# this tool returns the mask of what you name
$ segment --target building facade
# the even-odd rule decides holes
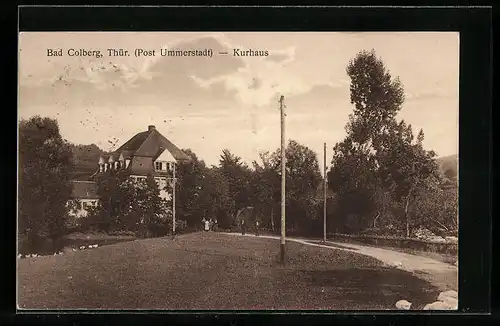
[[[90,181],[72,181],[72,191],[68,205],[72,205],[70,208],[69,213],[71,217],[79,218],[87,216],[90,207],[98,207],[99,198],[97,190],[97,183]]]
[[[79,203],[79,209],[72,214],[76,216],[87,216],[88,207],[97,206],[99,199],[97,192],[97,178],[108,173],[124,173],[134,181],[139,181],[146,180],[149,174],[153,176],[160,190],[160,197],[167,199],[171,198],[172,190],[172,186],[171,182],[175,180],[176,166],[178,162],[187,162],[192,159],[171,142],[158,131],[154,125],[150,125],[147,130],[137,134],[109,155],[100,157],[97,163],[96,171],[89,179],[89,181],[73,181],[72,201]]]
[[[137,134],[108,156],[100,157],[97,170],[93,177],[107,173],[111,171],[126,173],[131,178],[136,181],[146,180],[148,175],[152,175],[160,189],[160,196],[168,200],[171,196],[171,183],[174,179],[176,166],[178,162],[190,161],[190,157],[182,151],[159,132],[154,125],[150,125],[146,131]]]

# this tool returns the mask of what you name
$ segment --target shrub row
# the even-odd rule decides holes
[[[375,245],[385,247],[390,247],[423,251],[434,252],[443,254],[458,255],[458,243],[430,241],[420,239],[389,236],[376,236],[358,235],[336,234],[329,234],[328,239],[335,241],[348,242],[358,242],[358,243]]]

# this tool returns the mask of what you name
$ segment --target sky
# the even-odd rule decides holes
[[[19,86],[18,117],[24,119],[37,115],[53,117],[58,120],[62,137],[75,144],[95,144],[105,150],[116,149],[133,136],[153,125],[165,136],[180,148],[189,148],[208,164],[217,164],[223,149],[228,149],[248,163],[258,159],[259,152],[276,150],[280,145],[280,126],[279,97],[284,94],[286,109],[286,137],[309,147],[317,153],[319,163],[323,165],[323,143],[327,142],[327,164],[331,159],[333,145],[345,137],[345,126],[352,109],[346,65],[359,51],[374,49],[394,77],[398,76],[404,86],[406,101],[397,117],[413,125],[415,135],[421,127],[425,133],[424,148],[434,150],[440,156],[458,154],[459,33],[445,32],[354,33],[348,32],[329,33],[321,32],[252,33],[111,32],[26,32],[19,35]],[[159,55],[161,49],[195,50],[212,49],[213,57],[171,57]],[[233,49],[268,50],[269,57],[233,56]],[[68,56],[68,49],[100,50],[103,56]],[[109,56],[107,49],[127,49],[131,56]],[[155,50],[155,57],[134,56],[135,49]],[[47,56],[47,49],[62,49],[64,56]],[[227,51],[229,55],[219,55],[219,51]]]

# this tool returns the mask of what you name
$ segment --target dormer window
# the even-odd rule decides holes
[[[130,163],[130,159],[126,159],[125,164],[125,168],[129,168],[128,167]]]
[[[156,162],[155,163],[155,170],[158,171],[168,171],[169,169],[169,164],[168,162],[158,161]]]

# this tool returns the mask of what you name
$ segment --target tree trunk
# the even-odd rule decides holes
[[[404,212],[405,221],[406,227],[406,237],[409,238],[410,236],[410,218],[408,212],[408,211],[410,200],[411,193],[412,189],[411,188],[406,199],[405,207]]]
[[[379,217],[380,217],[380,213],[379,211],[373,221],[373,228],[376,228],[376,223]]]
[[[271,221],[271,227],[274,234],[275,229],[274,218],[274,207],[271,207],[270,219]]]
[[[433,221],[444,229],[446,230],[444,231],[449,231],[448,227],[437,220],[434,219],[430,219]]]
[[[108,219],[109,220],[105,221],[104,227],[104,231],[107,233],[109,233],[109,226],[112,219],[112,199],[110,195],[109,200],[108,207],[109,213]]]
[[[404,213],[405,220],[406,226],[406,236],[407,238],[410,237],[410,217],[408,212],[410,201],[412,194],[413,191],[417,185],[418,181],[417,179],[411,186],[409,190],[408,194],[406,198]]]

